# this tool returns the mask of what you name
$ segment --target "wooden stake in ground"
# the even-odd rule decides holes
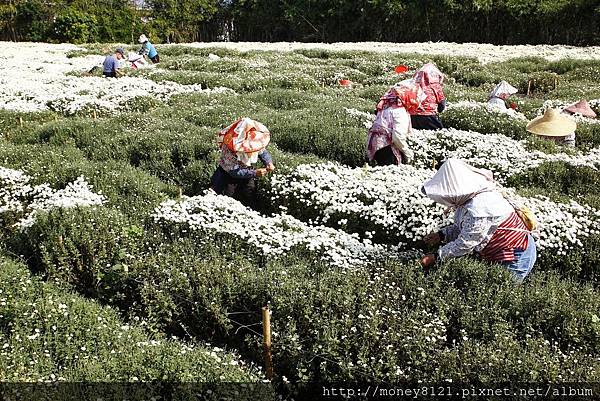
[[[97,113],[95,108],[93,111],[93,118],[96,119],[97,119]]]
[[[530,95],[531,83],[533,81],[529,80],[528,82],[527,95],[528,96]]]
[[[21,117],[19,117],[19,123],[22,128],[23,125],[23,118]]]
[[[271,312],[268,306],[262,308],[263,335],[263,348],[265,364],[266,377],[270,380],[272,380],[273,376],[272,353],[271,352],[271,339],[270,316]]]

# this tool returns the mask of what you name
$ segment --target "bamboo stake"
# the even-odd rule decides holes
[[[533,81],[529,80],[528,82],[527,95],[528,96],[530,95],[531,83]]]
[[[95,108],[93,111],[93,118],[96,119],[97,119],[97,113]]]
[[[178,187],[178,198],[181,199],[183,195],[183,191],[181,187]]]
[[[263,346],[265,366],[266,376],[271,381],[273,377],[273,369],[271,347],[271,337],[270,316],[271,312],[268,306],[262,307],[263,333]]]
[[[22,128],[23,125],[23,119],[20,115],[19,119],[19,123]]]

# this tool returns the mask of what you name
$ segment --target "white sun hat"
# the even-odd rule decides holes
[[[494,190],[496,188],[492,172],[488,170],[476,168],[459,159],[453,158],[449,158],[441,167],[430,180],[424,183],[422,188],[422,192],[431,199],[447,207],[457,208],[467,202],[478,194],[485,192]]]
[[[141,43],[144,43],[148,41],[148,39],[145,34],[141,34],[138,40],[140,44]]]

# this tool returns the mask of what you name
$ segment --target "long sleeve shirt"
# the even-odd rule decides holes
[[[440,260],[463,256],[475,252],[481,252],[489,242],[497,229],[514,211],[511,205],[499,194],[495,192],[489,192],[477,195],[472,199],[463,205],[458,207],[454,215],[454,223],[440,230],[446,245],[442,246],[438,251],[438,256]]]
[[[376,152],[385,147],[391,145],[405,156],[409,164],[414,159],[414,153],[409,147],[407,141],[411,131],[411,123],[410,116],[404,107],[394,106],[390,106],[378,112],[375,120],[369,131],[368,147],[367,152],[370,160],[373,160]]]
[[[148,41],[142,45],[142,47],[138,53],[141,54],[146,55],[150,58],[154,57],[158,54],[154,45]]]
[[[239,161],[235,153],[225,146],[222,147],[222,155],[219,164],[231,177],[239,179],[247,179],[256,177],[256,170],[250,166],[246,166]],[[273,162],[272,157],[266,149],[259,152],[258,157],[265,166],[269,165]]]
[[[416,115],[425,115],[423,116],[436,115],[438,112],[438,105],[446,99],[442,87],[439,83],[433,83],[424,90],[426,97],[423,101],[420,106],[413,114]]]

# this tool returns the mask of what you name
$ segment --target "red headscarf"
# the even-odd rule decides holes
[[[422,100],[422,92],[419,86],[415,85],[414,82],[409,80],[410,81],[403,81],[389,89],[380,99],[376,107],[378,112],[388,107],[395,105],[406,108],[405,109],[410,113],[418,108]]]

